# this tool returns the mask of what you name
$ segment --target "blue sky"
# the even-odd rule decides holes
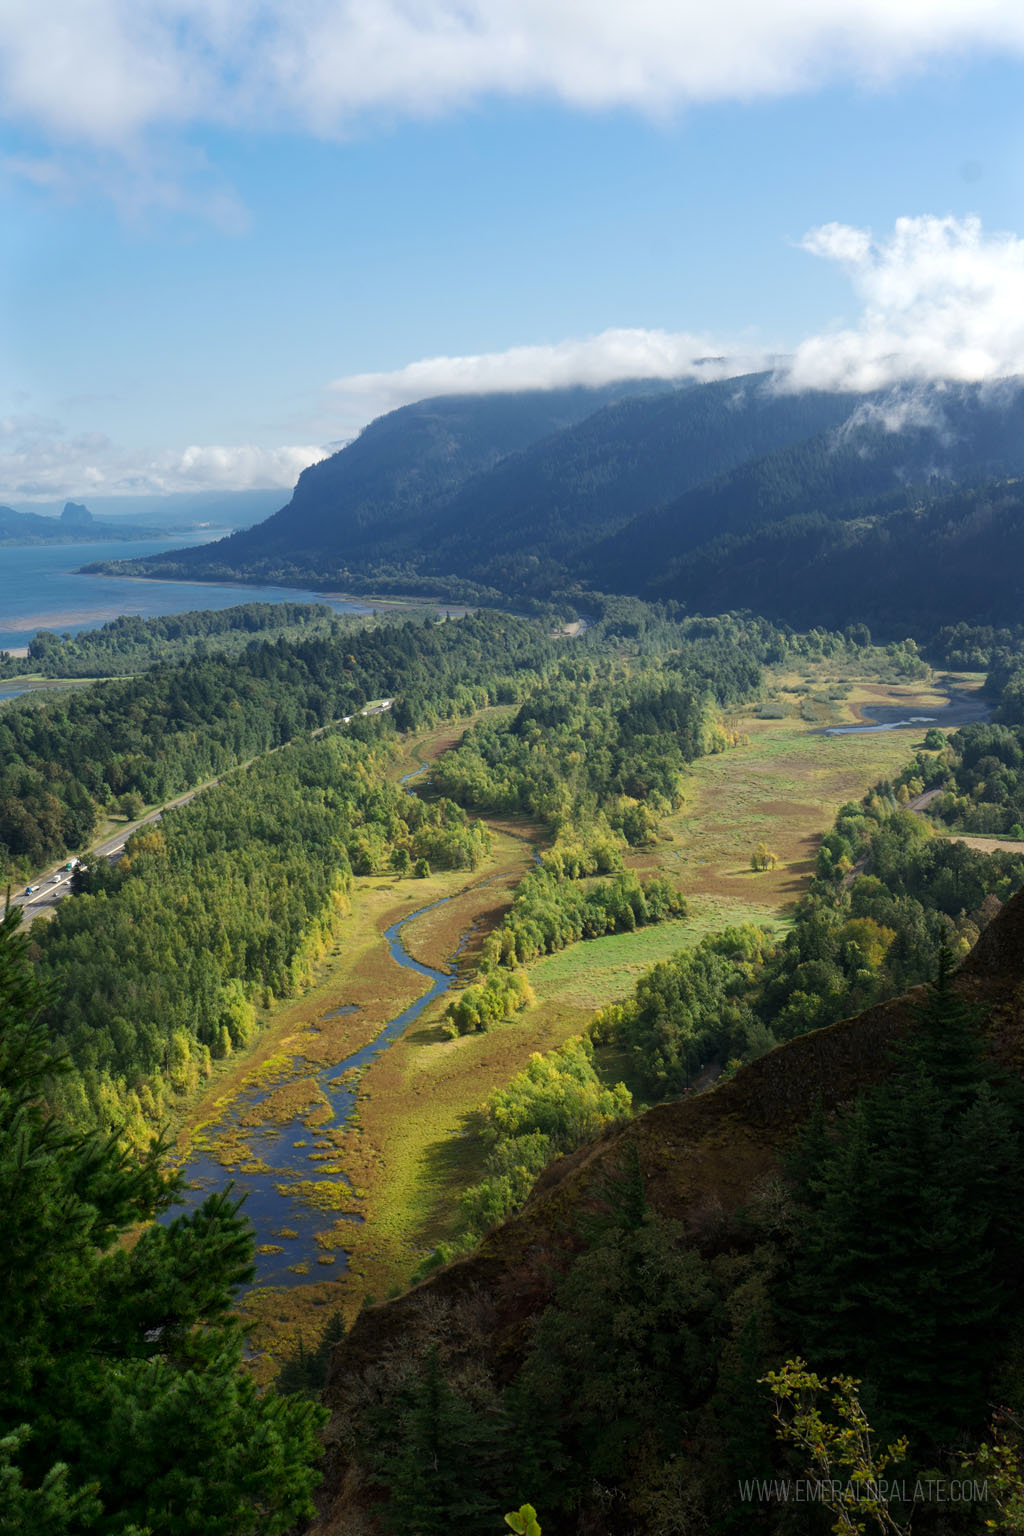
[[[1024,8],[997,0],[780,0],[770,14],[746,0],[720,0],[710,18],[694,3],[502,0],[450,10],[434,1],[241,5],[241,0],[36,1],[11,0],[12,27],[0,42],[0,494],[4,499],[291,484],[303,465],[401,401],[457,387],[501,388],[656,371],[685,375],[694,356],[725,354],[734,370],[791,355],[790,383],[830,387],[1024,372]]]

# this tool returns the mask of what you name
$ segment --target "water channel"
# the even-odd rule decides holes
[[[246,1195],[244,1210],[256,1228],[256,1286],[312,1283],[346,1268],[345,1250],[326,1250],[316,1237],[338,1219],[361,1222],[357,1196],[352,1192],[350,1211],[324,1210],[302,1198],[296,1187],[304,1182],[347,1181],[332,1167],[338,1150],[308,1123],[308,1107],[288,1122],[260,1121],[259,1108],[280,1086],[281,1078],[245,1090],[206,1131],[206,1136],[246,1146],[247,1156],[236,1170],[229,1170],[209,1150],[196,1151],[183,1166],[188,1185],[184,1199],[185,1210],[195,1209],[211,1191],[233,1181],[234,1193]],[[420,997],[390,1021],[372,1041],[343,1060],[317,1070],[312,1078],[332,1112],[313,1114],[325,1131],[342,1129],[352,1121],[359,1079],[366,1068],[395,1042],[455,980],[455,967],[465,936],[443,972],[412,958],[402,939],[403,930],[420,916],[455,899],[450,895],[402,916],[384,934],[393,960],[431,983]],[[910,712],[915,706],[864,706],[869,723],[825,729],[829,736],[940,726],[945,729],[988,718],[988,707],[976,699],[950,694],[948,704],[927,715]],[[304,1057],[294,1057],[286,1079],[310,1077]],[[407,784],[430,768],[424,762],[399,782]],[[161,1218],[165,1223],[182,1212],[179,1204]],[[354,1005],[341,1004],[329,1017],[354,1010]]]
[[[824,728],[820,733],[832,737],[859,734],[872,734],[901,729],[927,729],[933,726],[945,731],[956,729],[964,725],[988,720],[991,713],[989,705],[979,698],[948,692],[948,702],[930,713],[916,712],[922,708],[913,704],[891,705],[864,704],[861,709],[867,723]]]
[[[279,1077],[271,1084],[262,1083],[240,1094],[221,1117],[207,1127],[204,1136],[244,1142],[249,1155],[236,1171],[227,1169],[210,1151],[196,1151],[182,1166],[188,1184],[184,1194],[184,1210],[195,1210],[211,1192],[233,1182],[233,1195],[245,1194],[244,1211],[256,1230],[255,1286],[288,1285],[325,1279],[348,1266],[344,1250],[326,1250],[316,1236],[339,1219],[361,1222],[354,1192],[351,1211],[323,1210],[303,1199],[293,1188],[303,1182],[348,1181],[332,1168],[338,1150],[307,1123],[307,1109],[288,1122],[268,1121],[260,1124],[259,1109],[281,1084]],[[321,1068],[311,1076],[332,1111],[328,1117],[318,1101],[323,1130],[339,1130],[351,1122],[359,1079],[365,1069],[414,1023],[433,1002],[453,985],[457,960],[468,935],[461,940],[446,972],[414,960],[404,945],[401,932],[417,918],[455,899],[454,895],[430,903],[398,919],[383,934],[394,961],[431,982],[426,992],[390,1021],[371,1042],[341,1061]],[[304,1057],[296,1056],[288,1076],[310,1077]],[[426,762],[399,780],[403,784],[425,772],[429,766]],[[355,1011],[355,1005],[341,1003],[327,1018]],[[165,1224],[183,1212],[180,1203],[160,1218]],[[321,1267],[333,1252],[333,1268]]]

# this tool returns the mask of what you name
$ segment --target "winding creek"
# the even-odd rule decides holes
[[[255,1286],[291,1286],[323,1280],[346,1270],[348,1257],[336,1234],[324,1235],[339,1222],[362,1222],[359,1197],[336,1163],[340,1155],[337,1136],[353,1125],[359,1081],[367,1067],[393,1044],[455,981],[458,956],[469,935],[464,935],[444,971],[415,960],[403,943],[403,931],[418,918],[457,899],[455,892],[404,915],[383,933],[393,960],[430,983],[420,997],[393,1017],[369,1043],[340,1061],[310,1072],[310,1063],[298,1053],[269,1080],[254,1084],[233,1099],[221,1115],[204,1129],[182,1167],[187,1182],[183,1208],[194,1209],[213,1191],[233,1181],[234,1193],[246,1195],[244,1208],[256,1231]],[[834,736],[907,729],[936,724],[946,728],[988,718],[989,710],[981,701],[950,693],[948,703],[929,715],[910,713],[914,706],[865,706],[865,723],[813,732]],[[310,1084],[306,1103],[288,1120],[264,1116],[264,1107],[283,1084],[299,1081]],[[423,763],[399,781],[406,785],[430,769]],[[341,1002],[324,1019],[355,1011],[355,1005]],[[183,1211],[180,1203],[160,1219],[168,1222]]]
[[[418,918],[456,899],[454,893],[404,915],[383,933],[393,960],[429,981],[428,990],[388,1022],[372,1041],[341,1061],[308,1074],[303,1056],[294,1056],[287,1072],[238,1094],[224,1114],[204,1128],[200,1148],[181,1165],[187,1181],[184,1210],[196,1209],[211,1192],[233,1181],[233,1194],[245,1196],[244,1209],[256,1230],[255,1286],[286,1285],[321,1280],[347,1267],[346,1252],[317,1239],[337,1219],[362,1222],[357,1194],[352,1190],[349,1211],[305,1198],[301,1185],[327,1180],[351,1188],[343,1173],[333,1166],[339,1152],[334,1142],[324,1137],[352,1125],[359,1079],[367,1067],[394,1043],[456,979],[456,963],[469,934],[464,935],[444,972],[415,960],[405,947],[401,932]],[[289,1121],[261,1121],[260,1110],[285,1080],[297,1076],[316,1085],[308,1104]],[[213,1139],[246,1146],[247,1156],[231,1170],[208,1147]],[[426,772],[430,765],[424,763],[398,781],[404,784]],[[325,1018],[356,1011],[355,1005],[342,1004]],[[165,1224],[183,1212],[181,1203],[160,1218]]]

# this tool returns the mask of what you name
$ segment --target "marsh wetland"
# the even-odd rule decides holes
[[[691,764],[683,807],[663,822],[655,844],[627,855],[638,873],[667,875],[689,900],[687,917],[633,932],[584,941],[528,966],[536,1004],[484,1033],[449,1040],[439,1025],[445,994],[468,979],[483,935],[499,922],[545,834],[520,818],[486,817],[493,840],[488,862],[474,873],[434,873],[424,880],[361,877],[354,907],[310,989],[276,1007],[252,1053],[220,1068],[178,1138],[178,1159],[191,1185],[189,1205],[231,1180],[257,1230],[257,1280],[243,1301],[258,1355],[276,1357],[318,1326],[310,1311],[340,1305],[349,1316],[368,1295],[381,1296],[406,1281],[421,1257],[449,1234],[459,1194],[480,1175],[479,1106],[537,1051],[550,1051],[584,1028],[596,1009],[625,995],[648,967],[728,925],[750,922],[779,933],[811,875],[817,844],[839,805],[905,765],[919,722],[900,730],[864,731],[884,711],[952,724],[981,716],[984,707],[970,696],[981,680],[968,674],[909,686],[847,673],[839,682],[844,698],[824,702],[837,670],[823,664],[811,674],[773,673],[770,688],[786,712],[766,720],[752,703],[732,718],[741,744]],[[393,777],[429,794],[428,766],[463,737],[462,724],[408,737]],[[777,869],[755,874],[749,866],[750,847],[767,836],[780,857]],[[609,1077],[624,1070],[615,1052],[597,1052]],[[851,734],[822,735],[824,725],[853,727]]]

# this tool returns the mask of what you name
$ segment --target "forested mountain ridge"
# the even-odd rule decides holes
[[[885,1083],[928,1080],[908,1120],[920,1148],[931,1143],[920,1118],[928,1094],[935,1125],[966,1089],[993,1114],[984,1155],[994,1169],[1000,1159],[999,1095],[1018,1096],[1024,1022],[1019,987],[1019,957],[1024,947],[1024,895],[1017,895],[996,918],[955,976],[793,1040],[744,1067],[710,1093],[654,1107],[633,1121],[619,1121],[543,1174],[522,1212],[490,1232],[474,1255],[451,1264],[402,1297],[363,1311],[335,1352],[325,1398],[333,1416],[316,1536],[333,1536],[372,1507],[389,1530],[409,1495],[396,1434],[416,1439],[416,1410],[428,1390],[453,1431],[471,1402],[480,1426],[501,1421],[512,1450],[479,1431],[469,1458],[453,1434],[438,1443],[440,1471],[465,1498],[487,1499],[497,1464],[510,1455],[515,1484],[550,1522],[580,1458],[591,1476],[574,1503],[601,1533],[689,1527],[657,1522],[686,1516],[694,1529],[792,1531],[784,1504],[744,1499],[741,1479],[800,1476],[772,1444],[768,1393],[759,1380],[814,1318],[788,1312],[806,1281],[809,1258],[801,1233],[826,1219],[814,1205],[813,1175],[838,1155],[847,1125],[876,1137],[879,1157],[908,1157],[898,1097]],[[1020,1306],[1013,1277],[989,1289],[976,1266],[968,1280],[972,1316],[957,1315],[942,1369],[956,1405],[962,1348],[980,1327],[1016,1329]],[[896,1222],[863,1237],[858,1263],[908,1263]],[[904,1346],[910,1355],[941,1314],[913,1288],[903,1300],[917,1309]],[[849,1281],[837,1269],[803,1311],[826,1316]],[[919,1416],[911,1455],[937,1455]],[[947,1529],[973,1531],[975,1512],[965,1509]],[[979,1377],[972,1376],[965,1422],[978,1408]],[[639,1370],[644,1399],[627,1396],[629,1375]],[[1019,1184],[1019,1159],[996,1176]],[[375,1503],[374,1470],[392,1497]],[[872,1410],[893,1431],[884,1396]],[[607,1436],[607,1402],[615,1401],[614,1436]],[[846,1327],[864,1324],[863,1296]],[[989,1060],[973,1056],[972,1030]],[[387,1411],[403,1416],[387,1436]],[[899,1272],[877,1278],[899,1287]],[[849,1187],[850,1215],[859,1193]]]
[[[424,568],[438,577],[455,570],[472,580],[529,596],[543,592],[546,572],[536,564],[547,557],[552,567],[545,579],[557,580],[556,572],[587,571],[592,545],[621,526],[633,507],[645,512],[754,456],[845,421],[854,403],[852,397],[820,392],[783,397],[771,388],[769,375],[755,375],[651,397],[634,398],[610,405],[571,428],[503,461],[489,474],[466,483],[439,520],[435,545],[425,553]],[[467,560],[467,532],[475,554]]]
[[[692,612],[744,606],[799,622],[836,618],[829,588],[853,561],[855,577],[845,618],[862,618],[864,605],[900,624],[905,606],[924,632],[947,619],[1011,616],[1020,594],[998,544],[1018,526],[1000,487],[1024,473],[1024,392],[1014,379],[994,389],[945,384],[866,395],[785,391],[772,376],[765,374],[644,394],[644,384],[601,392],[554,392],[546,406],[537,394],[431,400],[383,416],[340,453],[305,472],[289,505],[265,523],[214,544],[101,568],[160,577],[240,577],[361,590],[381,588],[495,602],[585,601],[592,593],[622,592],[683,601]],[[988,568],[996,587],[988,605],[951,588],[938,602],[924,569],[929,539],[958,543],[948,525],[965,521],[949,499],[962,494],[1002,498],[1004,528],[990,528],[972,514],[968,564]],[[905,601],[875,603],[862,567],[881,562]]]
[[[1024,467],[1024,393],[1011,389],[991,400],[971,388],[948,392],[933,391],[920,398],[871,396],[859,402],[843,395],[853,406],[841,422],[791,444],[776,442],[764,456],[751,456],[737,469],[708,480],[673,502],[631,524],[603,550],[595,550],[590,569],[598,584],[617,569],[632,591],[660,582],[667,562],[714,539],[805,514],[838,519],[902,509],[952,485],[1021,472]]]
[[[1020,618],[1024,596],[1024,483],[1015,478],[928,492],[909,489],[886,494],[847,517],[814,511],[754,525],[683,552],[667,541],[657,566],[645,550],[633,558],[634,582],[648,600],[670,599],[709,612],[740,605],[801,627],[865,622],[880,635],[912,633],[926,638],[950,618],[975,624],[1015,624]]]
[[[768,374],[678,388],[635,381],[605,389],[441,399],[403,408],[371,424],[353,443],[301,476],[291,503],[267,522],[210,545],[131,562],[133,572],[158,576],[248,574],[256,579],[308,580],[358,589],[376,581],[409,590],[451,590],[451,580],[474,589],[537,596],[565,584],[580,552],[639,513],[753,457],[842,423],[856,406],[856,397],[822,393],[783,396],[771,388]]]
[[[408,549],[419,547],[437,513],[466,480],[491,468],[505,456],[562,430],[634,390],[661,386],[627,383],[599,388],[576,387],[486,396],[447,396],[407,405],[373,421],[346,447],[302,472],[289,504],[262,523],[211,544],[155,556],[139,573],[178,576],[249,571],[258,579],[273,570],[304,570],[318,575],[364,564],[406,558]]]

